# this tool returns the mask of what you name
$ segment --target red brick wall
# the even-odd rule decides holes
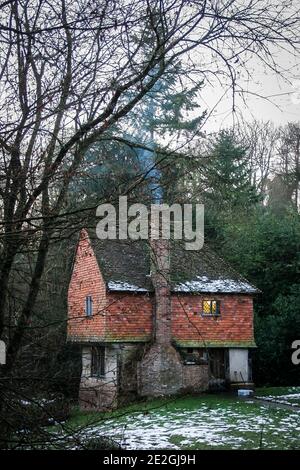
[[[105,282],[100,272],[96,258],[92,249],[86,232],[82,230],[68,293],[68,338],[74,340],[90,340],[143,341],[151,339],[153,320],[153,312],[154,296],[122,292],[105,292]],[[177,342],[191,341],[232,342],[253,342],[253,308],[251,296],[239,295],[230,295],[202,296],[185,294],[180,296],[174,294],[171,301],[172,335]],[[201,310],[202,298],[208,299],[212,298],[221,300],[220,308],[221,312],[220,318],[208,317],[201,317]],[[85,313],[85,299],[87,295],[91,295],[93,299],[93,315],[90,319]]]
[[[142,341],[151,340],[152,322],[152,301],[148,295],[142,294],[111,292],[106,293],[105,281],[102,276],[94,253],[89,240],[87,232],[82,230],[80,237],[68,293],[68,326],[67,331],[69,339],[83,341],[103,339]],[[85,299],[90,294],[93,299],[93,317],[87,317],[85,313]]]
[[[142,340],[150,340],[152,331],[152,315],[153,309],[152,300],[148,295],[117,292],[110,292],[107,296],[108,303],[107,312],[107,321],[106,325],[107,329],[107,335],[109,339],[122,340],[130,339],[133,341]]]
[[[189,340],[192,341],[217,341],[228,342],[249,342],[253,341],[253,302],[251,296],[226,294],[228,295],[215,295],[211,296],[207,295],[192,295],[172,296],[172,333],[174,338],[179,341]],[[202,299],[213,299],[220,300],[220,317],[201,316]]]
[[[80,236],[80,240],[78,246],[68,293],[68,325],[67,332],[69,337],[81,339],[86,339],[93,336],[104,336],[105,332],[105,319],[106,291],[105,283],[99,269],[97,261],[89,240],[87,232],[82,230]],[[92,317],[87,317],[85,313],[85,297],[91,294],[93,301],[93,313]]]

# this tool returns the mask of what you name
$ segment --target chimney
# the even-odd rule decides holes
[[[151,256],[151,276],[155,294],[154,322],[153,337],[154,341],[159,344],[171,344],[171,309],[170,286],[170,241],[168,240],[158,239],[150,241]]]
[[[140,395],[150,397],[172,395],[181,391],[183,382],[183,366],[179,352],[175,348],[172,344],[171,317],[170,267],[170,240],[158,239],[152,239],[150,243],[151,253],[151,276],[155,294],[153,317],[153,337],[152,341],[139,364],[138,371],[138,387]]]

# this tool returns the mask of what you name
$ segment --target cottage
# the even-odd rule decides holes
[[[164,240],[143,241],[121,240],[99,240],[93,233],[82,230],[77,244],[68,294],[68,322],[67,335],[68,341],[80,344],[82,352],[82,372],[79,395],[81,408],[105,410],[114,407],[137,396],[160,396],[191,392],[195,393],[226,385],[237,386],[251,383],[251,367],[249,351],[255,347],[253,328],[253,296],[259,291],[221,259],[206,244],[201,251],[186,251],[179,242]]]

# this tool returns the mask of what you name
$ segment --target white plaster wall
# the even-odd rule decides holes
[[[249,381],[249,373],[248,354],[248,350],[246,349],[233,348],[229,350],[229,377],[231,382],[241,382],[245,381],[245,382]]]
[[[109,383],[114,383],[116,386],[117,382],[117,349],[112,346],[110,348],[109,346],[105,348],[105,381]]]
[[[105,346],[105,376],[101,377],[91,377],[91,346],[82,346],[82,374],[79,393],[79,399],[80,407],[84,410],[107,410],[115,408],[117,405],[117,391],[118,393],[117,381],[118,349],[112,346]]]
[[[82,378],[89,378],[91,375],[91,347],[82,347]]]
[[[6,363],[6,345],[4,341],[0,340],[0,363],[1,365],[5,365]]]
[[[91,346],[83,346],[82,349],[82,379],[89,379],[93,381],[101,381],[105,383],[117,384],[117,349],[112,346],[105,346],[105,376],[100,378],[91,378]]]

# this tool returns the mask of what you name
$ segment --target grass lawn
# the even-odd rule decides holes
[[[159,400],[153,400],[146,403],[140,403],[129,406],[110,413],[81,413],[77,411],[65,425],[69,429],[76,431],[77,437],[83,442],[95,437],[103,436],[110,437],[127,449],[239,449],[300,449],[300,410],[271,407],[251,399],[239,399],[233,396],[221,395],[201,395],[201,396]],[[263,397],[273,396],[280,397],[300,393],[300,386],[276,389],[259,389],[256,394]]]
[[[257,396],[271,401],[283,404],[287,404],[293,406],[300,406],[300,387],[265,387],[257,390],[256,393]]]

